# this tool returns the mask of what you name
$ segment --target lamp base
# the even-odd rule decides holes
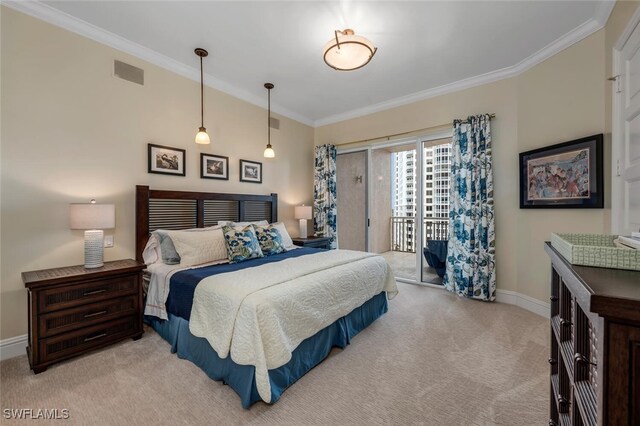
[[[85,240],[84,252],[85,262],[84,267],[88,269],[102,267],[103,265],[103,250],[104,232],[101,230],[86,230],[84,234]]]
[[[307,224],[307,220],[305,219],[301,219],[299,220],[300,238],[306,238],[308,237]]]

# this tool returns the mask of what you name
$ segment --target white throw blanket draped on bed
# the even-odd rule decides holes
[[[345,250],[333,250],[208,277],[202,280],[196,288],[190,320],[190,330],[193,335],[205,338],[222,359],[230,353],[233,361],[241,365],[254,365],[256,369],[256,385],[261,398],[266,402],[272,401],[268,370],[280,367],[288,362],[294,349],[305,339],[315,334],[384,290],[391,300],[398,292],[391,268],[382,257],[374,254]]]

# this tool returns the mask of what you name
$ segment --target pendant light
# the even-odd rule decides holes
[[[357,36],[352,29],[346,29],[342,31],[338,30],[334,31],[334,38],[328,41],[323,50],[323,57],[326,64],[335,70],[344,71],[349,71],[361,68],[370,62],[377,50],[373,43],[366,38],[361,36]]]
[[[203,58],[208,56],[208,52],[204,49],[200,48],[195,48],[195,54],[200,58],[201,84],[201,125],[197,134],[196,135],[195,140],[196,144],[204,144],[202,145],[210,144],[210,139],[208,135],[204,126],[204,106],[203,98],[204,94],[203,73]]]
[[[265,83],[264,86],[268,91],[268,118],[267,122],[268,126],[268,143],[264,152],[264,158],[275,158],[275,153],[272,147],[270,140],[270,133],[271,125],[270,118],[271,120],[270,109],[270,93],[274,86],[272,83]]]

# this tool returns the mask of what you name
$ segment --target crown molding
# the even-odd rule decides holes
[[[276,104],[271,105],[273,112],[313,127],[318,127],[363,116],[412,103],[517,76],[604,27],[615,5],[615,0],[607,0],[599,3],[592,18],[515,65],[458,81],[385,101],[364,107],[314,120]],[[12,1],[0,0],[1,4],[49,23],[86,37],[195,81],[199,82],[199,69],[188,66],[171,58],[47,5],[38,0],[28,1]],[[267,105],[266,100],[208,74],[204,74],[205,85],[265,109]]]
[[[80,35],[128,54],[197,82],[200,83],[200,72],[199,68],[189,66],[141,45],[45,4],[38,0],[28,1],[9,1],[1,0],[1,4],[23,13]],[[204,85],[265,109],[267,108],[267,100],[257,96],[208,74],[204,74]],[[276,113],[307,125],[313,126],[314,120],[272,102],[272,112]]]
[[[507,67],[480,75],[461,80],[434,88],[418,92],[342,113],[329,116],[315,121],[314,128],[343,121],[398,107],[439,96],[494,82],[519,75],[587,37],[604,27],[616,1],[604,1],[598,7],[594,17],[569,32],[513,66]]]

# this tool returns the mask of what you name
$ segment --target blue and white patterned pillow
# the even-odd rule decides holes
[[[263,257],[264,256],[257,238],[255,230],[251,224],[241,229],[235,229],[230,226],[224,226],[222,230],[224,235],[227,248],[229,263],[237,263],[251,259]]]
[[[253,225],[255,230],[260,247],[264,256],[268,256],[284,252],[285,249],[282,237],[278,229],[270,225],[266,226]]]

